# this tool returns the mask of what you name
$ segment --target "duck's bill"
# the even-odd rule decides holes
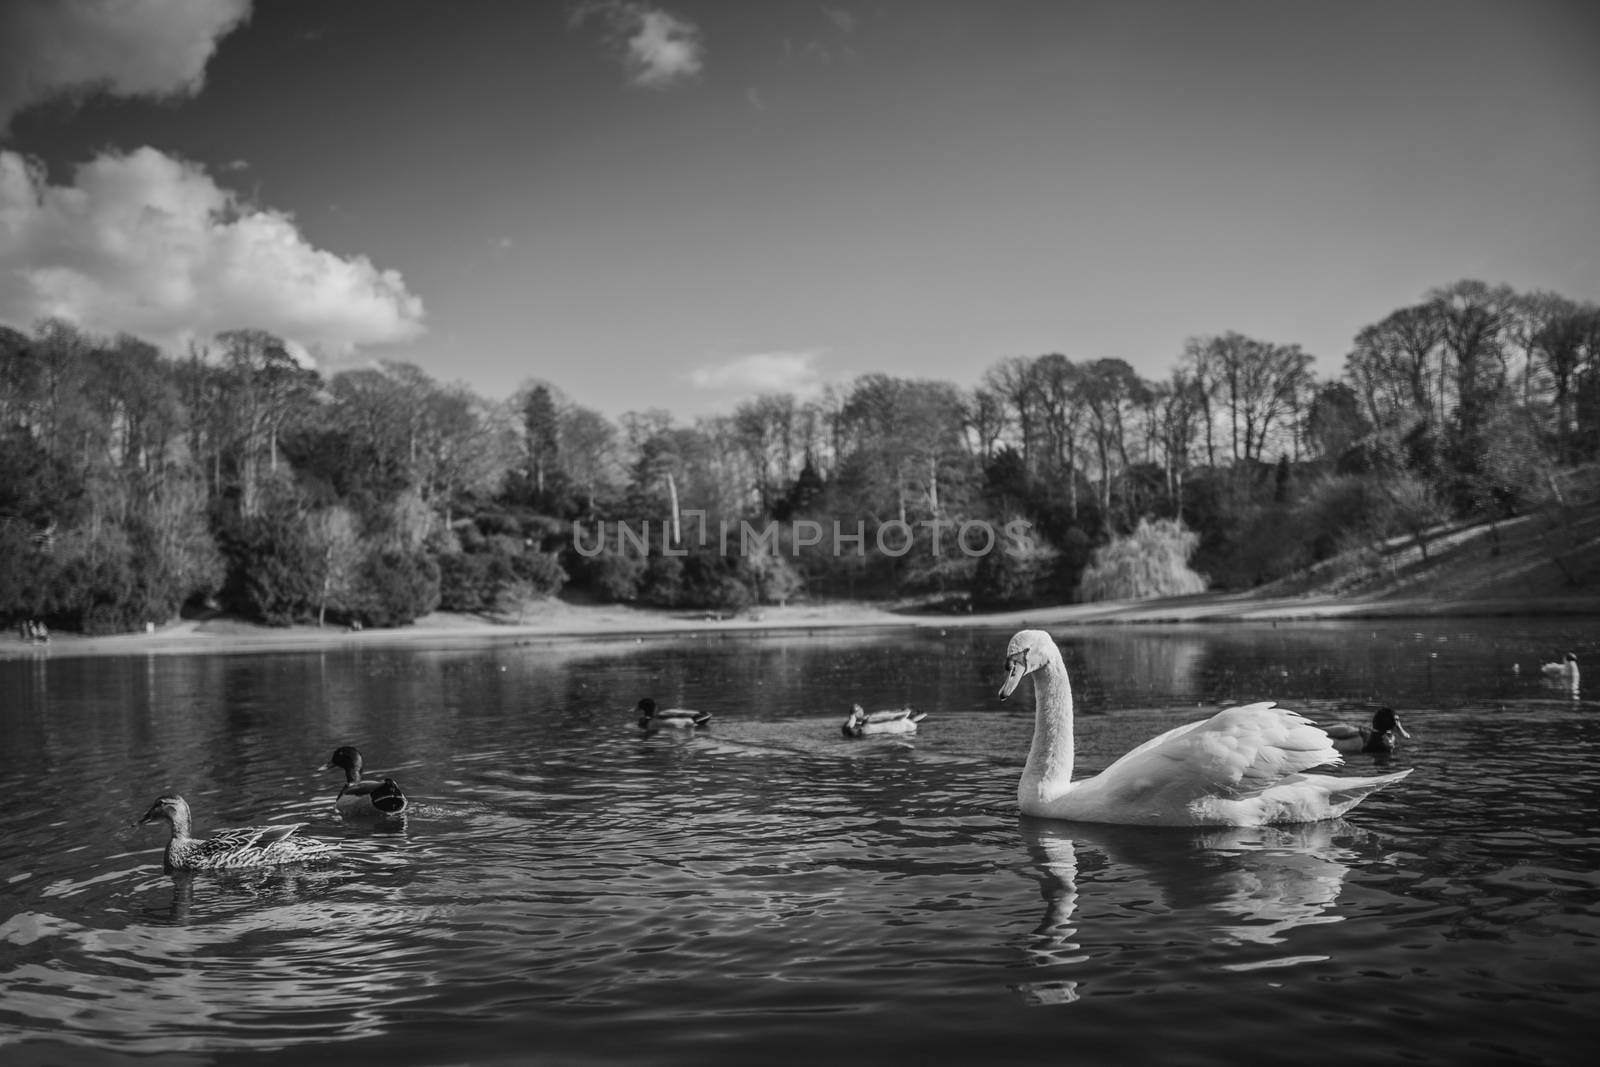
[[[1409,739],[1412,737],[1409,733],[1403,726],[1397,718],[1394,725],[1396,730],[1402,738]]]
[[[1026,672],[1023,666],[1019,663],[1009,664],[1006,678],[999,690],[999,699],[1004,700],[1011,695]]]

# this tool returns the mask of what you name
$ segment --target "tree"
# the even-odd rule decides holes
[[[257,514],[260,503],[260,469],[264,453],[268,471],[277,474],[279,461],[279,437],[291,416],[306,404],[320,387],[320,376],[297,363],[282,340],[262,330],[232,330],[216,335],[222,350],[222,398],[232,432],[227,444],[236,477],[239,513],[247,517]]]
[[[1453,363],[1458,437],[1466,442],[1475,439],[1487,411],[1506,383],[1503,337],[1515,307],[1515,296],[1508,286],[1490,286],[1480,281],[1464,280],[1430,292],[1428,302],[1439,322],[1442,357]]]
[[[1317,456],[1333,459],[1340,457],[1371,432],[1371,424],[1363,417],[1356,393],[1349,385],[1341,382],[1327,382],[1316,391],[1306,418],[1306,436],[1308,445]]]
[[[356,517],[348,508],[336,505],[312,513],[307,520],[310,557],[315,560],[318,585],[316,621],[319,628],[325,624],[327,610],[330,605],[340,612],[349,611],[356,591],[356,579],[364,554]]]
[[[1080,387],[1089,418],[1088,428],[1101,474],[1101,513],[1109,521],[1110,514],[1114,471],[1124,471],[1130,466],[1126,445],[1126,425],[1132,409],[1143,402],[1149,389],[1127,363],[1119,359],[1100,359],[1084,366]]]
[[[520,405],[520,411],[525,451],[530,480],[541,501],[547,490],[546,478],[559,468],[561,451],[559,413],[550,388],[540,383],[527,392]]]
[[[1425,304],[1400,309],[1378,323],[1363,328],[1357,334],[1352,351],[1347,358],[1345,375],[1364,406],[1367,420],[1382,426],[1400,414],[1443,422],[1443,379],[1435,377],[1430,368],[1443,338],[1443,326],[1434,306]]]

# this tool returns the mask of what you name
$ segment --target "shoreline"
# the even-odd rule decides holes
[[[1323,596],[1263,598],[1244,594],[1206,593],[1184,598],[1035,607],[1009,612],[942,614],[899,611],[881,604],[857,601],[803,602],[729,616],[617,605],[576,605],[557,600],[540,605],[533,617],[518,624],[438,611],[402,628],[358,631],[310,625],[275,627],[224,617],[201,620],[177,620],[147,632],[101,636],[54,634],[48,643],[26,643],[13,634],[0,638],[0,660],[77,657],[345,650],[354,648],[453,647],[502,641],[554,643],[596,638],[606,642],[635,638],[838,633],[896,629],[1003,628],[1061,628],[1090,625],[1293,622],[1446,617],[1600,617],[1600,596],[1589,595],[1525,599],[1442,600],[1435,598],[1342,598]]]

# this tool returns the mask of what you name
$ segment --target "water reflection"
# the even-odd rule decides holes
[[[1298,825],[1188,831],[1059,822],[1021,817],[1019,829],[1038,873],[1046,910],[1025,947],[1030,966],[1065,972],[1092,959],[1084,944],[1079,905],[1092,906],[1096,913],[1118,910],[1180,912],[1206,934],[1209,944],[1228,946],[1281,946],[1301,927],[1342,921],[1332,910],[1358,855],[1356,843],[1366,835],[1344,820]],[[1025,1001],[1034,1005],[1069,1003],[1079,999],[1079,981],[1060,974],[1017,985]],[[1287,965],[1325,957],[1277,956],[1220,965],[1231,970]]]

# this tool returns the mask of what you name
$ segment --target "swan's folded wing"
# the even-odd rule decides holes
[[[1206,797],[1238,798],[1251,795],[1307,769],[1343,762],[1327,735],[1303,716],[1264,702],[1226,709],[1211,718],[1187,724],[1161,734],[1123,756],[1094,779],[1103,788],[1120,794],[1126,802],[1141,806],[1155,802],[1166,808]]]

